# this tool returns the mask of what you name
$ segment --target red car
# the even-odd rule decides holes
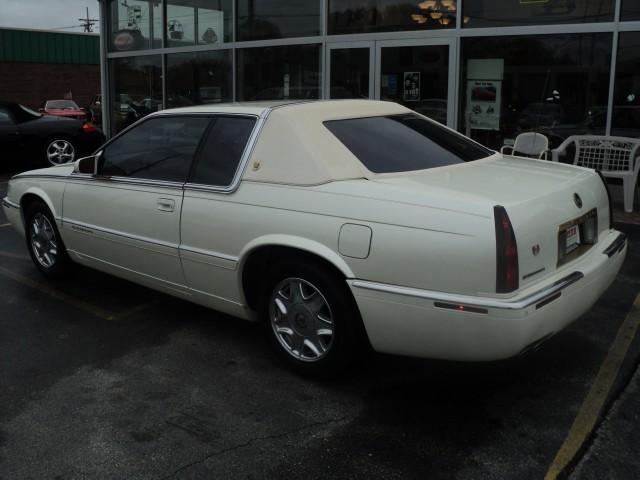
[[[84,109],[79,107],[73,100],[50,100],[43,102],[39,110],[40,112],[51,115],[72,118],[80,120],[86,120],[87,115]]]

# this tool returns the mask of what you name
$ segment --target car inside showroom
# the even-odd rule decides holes
[[[106,133],[113,135],[142,116],[161,109],[198,104],[289,99],[326,99],[365,98],[395,101],[466,134],[493,150],[512,142],[520,133],[534,130],[545,135],[554,149],[571,135],[612,135],[638,138],[640,130],[640,4],[634,0],[166,0],[101,1],[103,25],[103,80]]]

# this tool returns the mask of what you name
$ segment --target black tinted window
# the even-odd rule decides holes
[[[231,183],[255,123],[255,119],[246,117],[218,117],[207,135],[190,181],[194,183],[218,186],[227,186]]]
[[[369,170],[375,173],[399,172],[426,169],[470,161],[489,156],[493,152],[470,140],[465,137],[414,114],[408,114],[329,121],[323,123]]]
[[[185,182],[193,158],[200,140],[211,118],[203,116],[193,116],[189,117],[161,117],[148,120],[119,137],[105,148],[102,157],[100,174],[105,175],[120,176],[158,180],[181,182]]]

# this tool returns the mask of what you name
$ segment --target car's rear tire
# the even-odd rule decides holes
[[[360,317],[357,307],[345,281],[328,268],[315,262],[300,260],[296,261],[284,261],[270,267],[269,277],[263,284],[261,299],[261,312],[270,342],[277,355],[291,369],[301,374],[318,377],[331,377],[346,371],[364,350]]]
[[[28,206],[25,215],[25,229],[27,248],[35,265],[41,273],[51,278],[59,278],[68,275],[73,265],[60,235],[53,216],[45,204],[41,202],[34,202]]]
[[[47,166],[54,166],[72,162],[77,158],[78,150],[76,145],[72,139],[66,136],[58,135],[49,138],[45,143],[44,150],[44,156]]]

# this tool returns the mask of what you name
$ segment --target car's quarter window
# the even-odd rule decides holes
[[[195,164],[193,172],[189,180],[192,183],[215,186],[227,186],[231,184],[256,121],[255,117],[231,116],[220,116],[215,118],[214,123],[207,133]]]
[[[493,152],[472,141],[433,122],[411,113],[394,115],[325,121],[324,125],[343,143],[366,168],[375,173],[384,173],[420,170],[476,160],[491,155]]]
[[[211,121],[210,116],[163,116],[147,120],[116,138],[104,148],[100,161],[99,174],[106,176],[116,176],[178,182],[185,182],[194,156],[204,132]]]

